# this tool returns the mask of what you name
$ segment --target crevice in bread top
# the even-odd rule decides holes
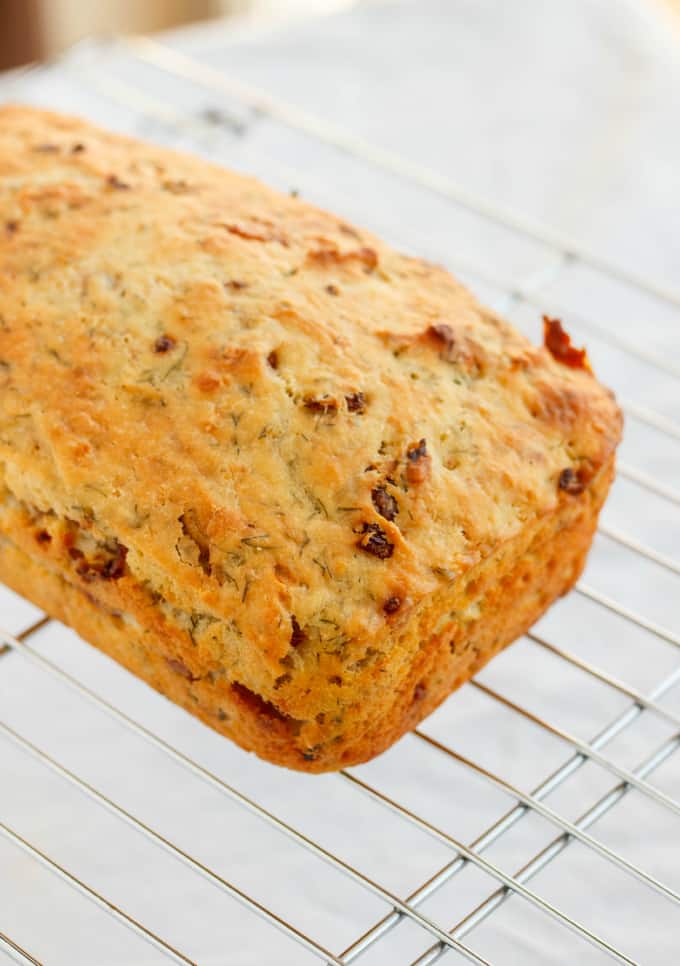
[[[0,455],[5,498],[0,508],[0,531],[19,553],[98,613],[81,619],[81,632],[109,652],[103,625],[122,613],[134,659],[123,661],[183,704],[200,691],[197,713],[265,757],[308,770],[336,767],[385,747],[454,687],[467,664],[441,657],[449,642],[506,618],[507,629],[482,648],[489,656],[532,622],[576,578],[609,483],[621,427],[620,411],[555,320],[546,320],[546,349],[532,346],[438,267],[395,253],[375,237],[303,202],[192,158],[102,132],[84,122],[26,108],[0,109]],[[531,572],[519,623],[504,613],[511,599],[488,587],[511,577],[526,552],[542,560],[560,540],[566,546],[551,578]]]

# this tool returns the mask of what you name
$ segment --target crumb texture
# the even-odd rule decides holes
[[[611,476],[621,424],[619,409],[555,320],[546,320],[547,349],[533,346],[469,295],[444,269],[396,253],[373,236],[305,203],[207,163],[102,131],[82,121],[26,108],[0,106],[0,571],[5,578],[158,688],[252,751],[292,767],[318,771],[365,759],[388,745],[539,616],[554,597],[568,589],[581,568]],[[10,575],[17,563],[31,580]]]

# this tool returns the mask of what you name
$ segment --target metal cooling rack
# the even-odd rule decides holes
[[[348,963],[529,962],[526,937],[546,931],[557,961],[648,962],[644,942],[631,952],[616,907],[631,895],[653,934],[667,936],[653,951],[653,962],[680,945],[680,880],[658,875],[658,856],[644,853],[650,828],[663,828],[668,850],[680,853],[679,771],[680,706],[667,700],[680,680],[680,631],[672,624],[680,561],[671,551],[679,532],[680,490],[671,480],[680,452],[680,424],[672,414],[627,391],[640,370],[676,404],[680,399],[678,357],[558,305],[554,287],[582,272],[620,300],[630,293],[678,320],[680,291],[658,285],[511,213],[498,210],[430,172],[146,38],[78,46],[60,62],[9,78],[0,91],[6,98],[41,101],[246,167],[356,218],[399,242],[399,227],[374,206],[374,187],[416,196],[425,213],[440,210],[444,221],[492,234],[532,262],[510,285],[482,264],[463,264],[449,248],[435,254],[521,324],[548,310],[588,337],[599,371],[613,353],[622,362],[609,382],[619,388],[635,445],[623,450],[613,502],[624,485],[619,524],[602,521],[586,578],[550,616],[376,763],[322,778],[293,775],[252,760],[7,592],[1,600],[13,633],[1,632],[0,714],[0,840],[0,954],[22,963],[260,963]],[[527,698],[527,671],[548,662],[575,704],[570,727],[540,702],[540,685]],[[584,903],[563,905],[558,886],[566,877],[582,877]],[[606,821],[625,810],[636,833],[622,842]],[[605,669],[614,642],[626,681]],[[646,608],[650,586],[660,587],[666,608]],[[476,820],[456,818],[455,804],[467,796]],[[598,896],[614,914],[608,919],[588,915]],[[645,448],[652,438],[660,455],[655,463]],[[303,166],[311,145],[322,160]],[[30,812],[36,794],[43,809]],[[578,737],[592,723],[592,738]]]

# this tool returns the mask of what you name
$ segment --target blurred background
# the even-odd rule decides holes
[[[193,22],[227,16],[278,19],[335,10],[351,4],[352,0],[143,0],[98,0],[97,4],[77,0],[0,0],[0,70],[53,56],[85,36],[110,32],[145,32],[160,31]]]
[[[86,36],[108,32],[150,32],[164,30],[197,21],[228,16],[280,19],[333,10],[352,5],[356,0],[143,0],[98,0],[97,4],[77,0],[0,0],[0,70],[52,56]],[[647,0],[651,4],[663,5],[675,11],[680,25],[680,0]]]
[[[349,6],[362,0],[143,0],[100,0],[96,4],[75,0],[0,0],[0,70],[51,57],[84,37],[105,33],[144,33],[165,30],[195,22],[229,16],[259,19],[279,20],[332,11]],[[680,27],[680,0],[646,0],[651,4],[664,6],[677,14]]]
[[[96,4],[75,0],[0,0],[0,70],[16,67],[29,62],[49,58],[86,36],[105,33],[142,33],[167,30],[190,23],[231,16],[244,18],[279,20],[332,11],[352,5],[362,0],[143,0],[100,0]],[[677,13],[680,28],[680,0],[646,0],[650,4],[663,6]]]

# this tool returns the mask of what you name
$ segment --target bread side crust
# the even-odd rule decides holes
[[[58,619],[74,628],[79,634],[163,694],[244,748],[271,762],[307,772],[331,771],[366,761],[380,753],[434,710],[446,697],[531,626],[557,597],[569,591],[583,569],[599,513],[614,474],[613,459],[590,489],[541,522],[533,531],[512,542],[469,575],[463,592],[451,590],[447,599],[431,600],[417,622],[410,621],[405,635],[391,643],[405,653],[394,688],[383,686],[380,664],[366,670],[363,681],[352,684],[357,699],[345,708],[340,734],[330,715],[306,722],[285,715],[261,696],[220,677],[193,675],[184,660],[191,643],[177,650],[184,633],[169,634],[167,622],[152,621],[138,607],[132,615],[101,601],[85,584],[75,585],[71,572],[52,570],[41,558],[34,531],[22,533],[23,550],[13,542],[17,535],[5,532],[0,545],[0,579]],[[442,612],[457,615],[435,632],[431,628]],[[395,673],[394,654],[386,654],[386,662]]]

